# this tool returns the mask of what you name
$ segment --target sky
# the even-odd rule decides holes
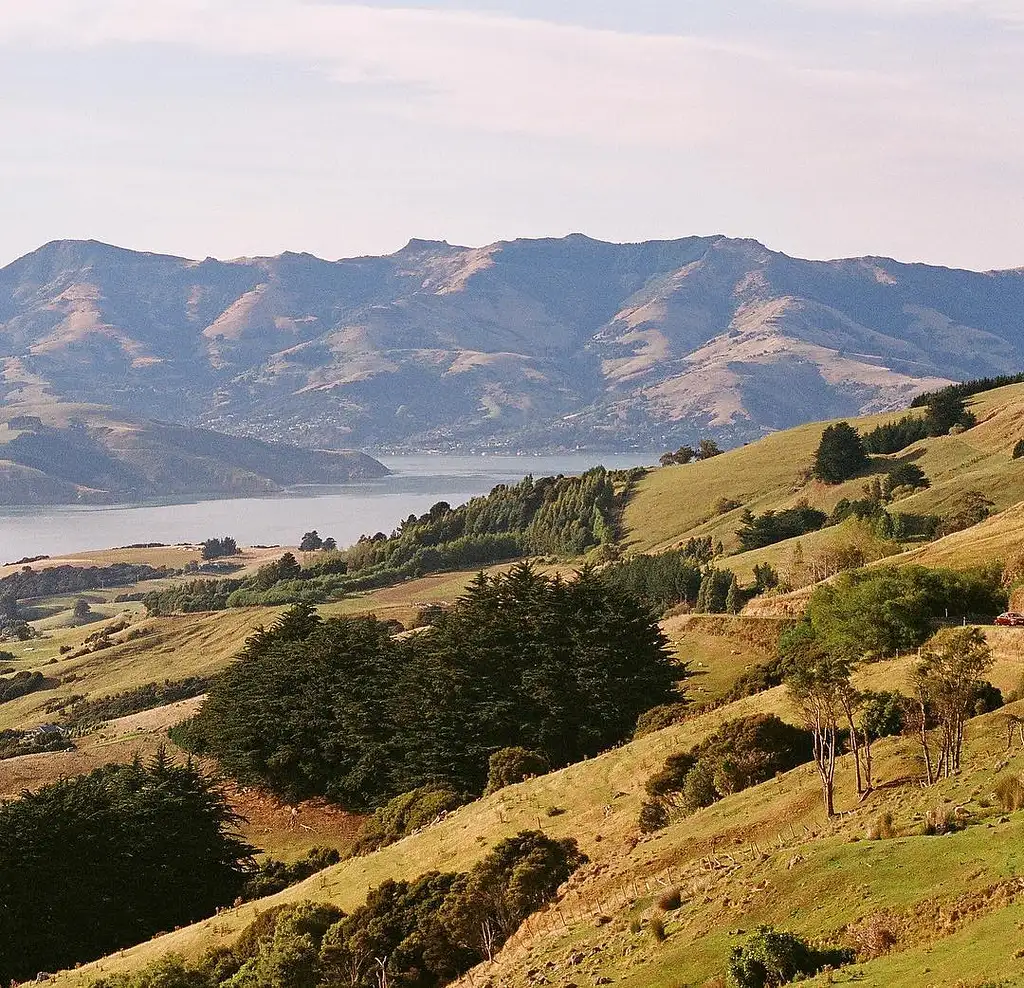
[[[396,251],[412,237],[478,245],[506,239],[583,233],[617,242],[716,234],[753,238],[792,255],[819,258],[871,254],[982,270],[1024,266],[1024,0],[427,0],[343,2],[315,0],[0,0],[0,265],[53,239],[84,238],[197,258],[265,255],[293,249],[331,258]]]

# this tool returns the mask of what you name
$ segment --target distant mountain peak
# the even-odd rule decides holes
[[[474,248],[415,238],[394,254],[329,261],[291,250],[276,257],[197,261],[127,250],[94,241],[55,241],[0,270],[0,401],[53,400],[111,404],[130,412],[224,431],[321,447],[466,448],[668,447],[710,434],[729,444],[797,423],[901,406],[917,393],[955,379],[1016,371],[1024,364],[1024,270],[983,274],[869,257],[813,263],[773,251],[756,240],[708,236],[617,245],[576,233],[561,238],[517,239]]]

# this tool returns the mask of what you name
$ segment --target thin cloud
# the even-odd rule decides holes
[[[159,43],[189,47],[226,56],[262,56],[303,63],[338,84],[390,87],[379,102],[398,116],[434,119],[440,125],[471,130],[581,138],[612,145],[637,142],[660,147],[721,148],[739,141],[759,149],[808,138],[827,145],[871,123],[885,136],[892,126],[894,104],[917,119],[917,133],[907,135],[904,143],[942,146],[928,126],[945,134],[957,100],[930,100],[929,81],[899,68],[839,68],[806,52],[782,51],[718,38],[631,34],[481,13],[286,2],[281,0],[97,0],[87,5],[71,0],[38,0],[0,11],[0,39],[52,49]],[[970,131],[969,113],[960,120]]]
[[[476,12],[269,0],[28,0],[0,5],[0,46],[58,63],[64,51],[80,52],[105,72],[108,53],[155,45],[185,73],[192,54],[262,67],[268,58],[317,80],[330,114],[335,92],[346,95],[337,119],[314,120],[304,107],[276,107],[292,141],[286,141],[224,93],[223,120],[203,119],[196,134],[231,130],[232,165],[242,172],[313,135],[330,163],[332,147],[361,147],[385,160],[388,200],[408,196],[387,220],[395,227],[409,223],[409,208],[428,210],[436,233],[483,213],[503,216],[488,232],[495,238],[515,232],[484,180],[472,205],[465,203],[466,172],[488,175],[524,197],[510,213],[517,220],[525,205],[538,213],[531,230],[549,230],[554,223],[600,231],[603,216],[649,210],[640,230],[685,234],[655,226],[674,205],[673,223],[693,223],[699,208],[708,227],[774,238],[773,230],[799,228],[798,242],[817,245],[849,227],[866,249],[887,249],[875,232],[887,229],[900,245],[946,227],[959,207],[958,229],[948,234],[951,255],[968,236],[985,247],[992,230],[976,230],[978,215],[997,213],[1003,243],[1013,243],[1022,206],[1005,195],[1024,180],[1024,104],[1019,98],[1024,49],[1020,32],[1001,28],[1015,8],[995,0],[783,0],[791,7],[833,9],[836,17],[807,17],[806,30],[749,35],[740,21],[715,35],[675,35],[622,32]],[[171,114],[187,117],[196,89],[152,106],[152,133],[142,134],[137,120],[118,120],[116,107],[83,126],[83,144],[102,149],[91,128],[123,126],[125,153],[106,157],[109,169],[149,167]],[[197,169],[196,189],[216,184],[216,170],[183,147],[166,164],[170,183],[186,167]],[[968,33],[916,31],[913,21],[975,13],[980,27]],[[42,129],[22,118],[17,129],[44,170],[55,160]],[[435,166],[428,179],[400,140],[381,141],[381,135],[412,133]],[[367,230],[383,222],[360,195],[352,194]],[[840,10],[858,14],[854,39]],[[0,106],[0,126],[20,110]],[[41,111],[61,110],[59,95]],[[236,207],[251,224],[247,203]]]

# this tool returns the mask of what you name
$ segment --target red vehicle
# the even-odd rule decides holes
[[[1024,626],[1024,614],[1017,612],[1008,611],[1001,614],[996,618],[994,624],[1002,626]]]

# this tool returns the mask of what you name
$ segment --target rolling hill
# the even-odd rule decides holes
[[[1016,370],[1024,358],[1024,271],[973,273],[872,258],[816,262],[793,259],[752,241],[709,236],[620,246],[576,235],[561,240],[511,241],[475,248],[415,240],[393,255],[326,261],[304,254],[225,261],[195,261],[76,241],[54,242],[0,269],[0,397],[6,404],[55,401],[102,404],[162,420],[266,439],[284,436],[311,447],[450,448],[473,446],[573,448],[666,447],[710,433],[731,445],[806,421],[884,411],[944,382]]]
[[[99,406],[25,403],[0,407],[0,504],[104,503],[185,496],[250,496],[273,493],[295,485],[334,484],[383,476],[388,472],[378,461],[360,452],[311,449],[250,438],[225,435],[210,430],[152,421]]]
[[[759,550],[739,553],[736,534],[744,507],[758,513],[788,509],[805,499],[810,505],[830,513],[840,500],[862,498],[864,485],[886,473],[897,461],[908,460],[923,468],[931,486],[899,500],[893,510],[943,515],[964,490],[977,490],[991,499],[997,513],[1024,502],[1024,460],[1012,458],[1013,447],[1024,435],[1024,385],[1012,385],[983,393],[967,402],[979,424],[964,433],[923,439],[897,454],[873,456],[871,467],[862,475],[838,485],[827,485],[811,478],[808,472],[825,423],[811,423],[765,437],[760,441],[701,462],[667,467],[651,472],[639,485],[625,512],[623,541],[629,552],[658,552],[684,544],[689,538],[707,536],[722,541],[727,553],[721,563],[748,580],[755,564],[767,561],[779,566],[799,541],[807,552],[836,535],[836,528],[827,528]],[[999,533],[997,542],[988,541],[982,551],[980,529],[972,529],[925,546],[910,548],[900,559],[943,565],[956,560],[968,566],[999,559],[1005,562],[1023,548],[1024,534],[1011,520],[1020,513],[1019,508],[984,523],[983,532]],[[849,422],[863,432],[908,413],[851,418]],[[733,502],[722,512],[719,501]]]
[[[385,879],[412,879],[429,870],[465,870],[504,838],[526,828],[577,840],[591,861],[563,886],[556,901],[530,918],[496,958],[455,983],[458,988],[617,985],[639,988],[720,987],[731,949],[763,922],[817,941],[856,945],[857,962],[805,983],[917,988],[1024,985],[1024,957],[1018,948],[1024,909],[1018,863],[1024,811],[1001,803],[996,791],[1007,779],[1024,779],[1024,753],[1006,728],[1024,715],[1021,629],[984,627],[995,661],[987,677],[1011,701],[1004,709],[968,720],[964,771],[929,787],[921,785],[921,757],[913,736],[885,738],[875,743],[875,789],[858,798],[849,753],[839,759],[836,818],[824,817],[815,767],[808,764],[694,812],[649,835],[637,830],[645,782],[671,755],[686,751],[730,719],[768,712],[796,725],[803,719],[783,686],[722,704],[736,678],[771,654],[765,644],[778,622],[757,615],[674,615],[661,622],[677,656],[691,663],[690,696],[719,704],[593,758],[483,797],[381,851],[342,862],[279,894],[230,910],[55,977],[56,985],[80,988],[176,953],[190,961],[237,939],[248,924],[274,907],[312,899],[352,911]],[[926,439],[891,457],[879,457],[865,475],[831,488],[809,479],[806,470],[824,424],[803,425],[702,462],[650,471],[626,511],[621,549],[626,553],[665,549],[702,534],[728,540],[740,509],[717,512],[718,499],[738,500],[759,512],[786,508],[803,498],[828,510],[900,457],[923,465],[932,486],[898,502],[908,510],[940,512],[966,490],[979,489],[995,502],[995,514],[978,525],[890,557],[887,562],[960,567],[1010,561],[1024,550],[1024,464],[1010,455],[1024,428],[1024,384],[983,392],[969,401],[978,423],[963,433]],[[56,629],[50,638],[12,645],[17,670],[41,669],[63,681],[55,693],[96,696],[168,677],[211,673],[223,667],[247,633],[279,612],[267,608],[133,620],[108,649],[73,658],[58,646],[78,643],[89,629]],[[163,708],[107,725],[82,739],[77,753],[27,756],[0,763],[0,794],[56,776],[64,765],[84,768],[154,750],[169,724],[196,708],[188,701],[178,710]],[[462,573],[427,577],[326,605],[324,615],[370,613],[405,618],[424,602],[450,600],[472,577]],[[293,833],[279,807],[251,806],[263,829],[246,831],[278,853],[295,854],[321,834],[343,843],[348,822],[316,821],[317,834]],[[907,690],[914,654],[861,665],[855,684],[863,690]],[[32,694],[4,706],[4,726],[39,724],[47,694]],[[754,553],[724,555],[715,564],[743,572],[759,559],[780,561],[794,546],[782,543]],[[952,833],[932,833],[933,819],[955,820]],[[892,416],[877,415],[852,422],[863,430]],[[829,530],[802,538],[808,554]],[[662,905],[667,891],[678,892],[678,905]]]

